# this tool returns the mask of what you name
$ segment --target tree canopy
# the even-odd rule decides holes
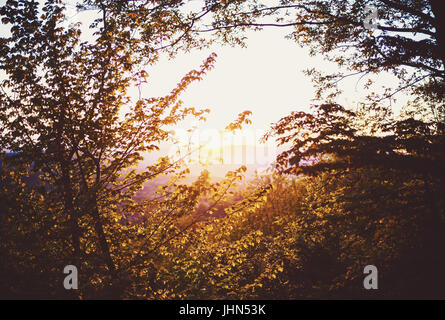
[[[439,0],[358,0],[354,1],[318,0],[241,1],[237,0],[188,2],[173,0],[146,1],[85,0],[76,2],[77,10],[93,10],[99,15],[89,26],[94,36],[84,39],[81,26],[66,21],[66,4],[59,0],[8,0],[0,9],[1,21],[8,33],[0,39],[0,256],[0,295],[5,297],[74,298],[142,298],[146,299],[197,298],[301,298],[368,297],[360,285],[364,264],[378,264],[384,272],[387,285],[379,297],[443,297],[444,282],[435,278],[445,267],[444,246],[444,129],[445,23]],[[296,111],[272,125],[264,139],[274,139],[286,150],[277,156],[274,173],[244,182],[245,165],[214,181],[207,170],[190,182],[187,155],[176,160],[163,156],[141,170],[137,167],[147,154],[153,153],[172,138],[171,128],[190,118],[204,121],[209,110],[185,105],[179,97],[191,83],[201,80],[213,67],[217,55],[212,52],[200,67],[185,74],[176,87],[163,97],[135,98],[128,92],[148,79],[147,65],[154,65],[161,55],[208,48],[215,42],[243,46],[247,29],[260,30],[267,27],[289,28],[289,39],[338,65],[338,72],[326,75],[320,70],[308,70],[319,89],[311,112]],[[399,79],[397,85],[377,94],[371,91],[372,77],[363,86],[371,92],[360,110],[337,104],[341,80],[351,76],[365,77],[383,72],[391,73]],[[81,290],[66,291],[60,284],[64,265],[77,265],[82,282]],[[408,89],[412,100],[398,117],[383,102]],[[246,110],[225,129],[235,131],[252,122]],[[135,197],[149,182],[156,186],[140,201]]]

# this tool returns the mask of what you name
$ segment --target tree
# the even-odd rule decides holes
[[[348,1],[326,0],[322,1],[304,0],[282,0],[272,5],[262,1],[228,1],[214,9],[215,17],[208,27],[196,28],[196,32],[214,32],[226,39],[235,38],[242,41],[242,36],[237,31],[249,28],[260,29],[266,27],[279,27],[294,28],[289,37],[301,45],[310,47],[312,54],[320,54],[349,71],[325,75],[314,69],[308,71],[313,75],[319,89],[318,94],[320,99],[325,91],[336,88],[339,81],[349,76],[370,74],[385,71],[391,72],[401,80],[398,88],[390,88],[380,96],[370,96],[375,106],[378,102],[391,97],[398,92],[407,88],[414,88],[417,93],[437,98],[435,108],[442,108],[444,91],[445,61],[444,50],[445,26],[439,0],[412,0],[403,1],[381,0],[362,0]],[[372,7],[378,12],[377,21],[373,21],[374,30],[364,27],[372,13]],[[337,92],[333,91],[328,97],[333,98]],[[364,87],[368,87],[372,84],[368,82]]]
[[[102,17],[91,25],[96,31],[94,41],[82,41],[79,25],[64,26],[64,7],[60,1],[46,1],[40,13],[38,1],[9,1],[1,8],[2,24],[10,24],[10,36],[1,39],[0,67],[7,75],[1,83],[1,137],[0,148],[14,154],[2,158],[2,171],[5,176],[12,175],[18,178],[14,185],[20,186],[16,196],[23,195],[31,186],[20,188],[29,175],[38,176],[38,183],[30,188],[40,202],[29,200],[30,208],[13,203],[5,207],[4,222],[13,215],[13,222],[22,215],[37,220],[37,227],[30,225],[36,232],[48,219],[55,222],[53,231],[59,233],[58,250],[66,253],[60,256],[60,263],[77,265],[81,274],[100,272],[101,282],[119,287],[112,294],[121,294],[119,268],[121,264],[118,244],[121,218],[132,214],[136,206],[132,198],[145,182],[162,174],[174,173],[180,164],[164,157],[141,172],[133,167],[142,159],[144,154],[158,149],[159,144],[170,138],[169,127],[190,116],[202,119],[207,111],[183,106],[178,96],[192,82],[200,79],[212,66],[215,56],[211,55],[197,71],[192,70],[167,97],[131,100],[127,93],[128,86],[142,82],[148,75],[141,67],[142,62],[153,62],[156,51],[144,52],[148,47],[148,40],[132,38],[129,32],[138,17],[128,21],[128,16],[115,13],[117,2],[100,2]],[[173,21],[166,25],[163,16],[154,11],[151,19],[154,43],[165,37],[164,26],[174,34],[177,30]],[[121,114],[123,105],[131,105],[125,115]],[[13,187],[5,186],[5,192],[11,191]],[[37,270],[46,266],[42,263],[36,266]]]
[[[444,267],[445,263],[442,246],[445,223],[443,204],[439,199],[444,190],[443,162],[444,138],[444,66],[443,45],[444,25],[438,1],[300,1],[295,4],[288,2],[289,7],[297,12],[297,20],[288,22],[297,29],[291,34],[297,42],[311,47],[313,53],[321,53],[331,60],[352,71],[349,75],[341,72],[325,76],[314,70],[310,71],[319,85],[318,98],[323,99],[322,94],[335,87],[339,81],[348,76],[390,71],[400,79],[398,87],[388,89],[381,95],[369,94],[372,104],[362,112],[356,112],[335,103],[336,91],[326,97],[326,103],[314,106],[313,112],[295,112],[274,124],[265,138],[276,137],[279,144],[288,148],[277,157],[277,167],[280,172],[292,174],[320,175],[326,172],[335,177],[358,171],[368,170],[381,176],[375,181],[395,181],[404,176],[411,176],[413,181],[403,182],[408,185],[420,183],[423,211],[414,213],[421,233],[417,240],[422,247],[421,251],[406,253],[405,259],[413,261],[415,268],[438,266]],[[407,88],[411,88],[414,99],[407,107],[414,107],[411,111],[404,113],[399,118],[387,117],[391,110],[381,105],[382,101]],[[374,30],[367,30],[362,23],[369,12],[369,5],[373,5],[378,9],[379,17]],[[434,295],[440,295],[440,288],[444,283],[438,284],[434,278],[426,276],[421,282],[428,283]],[[383,115],[368,121],[375,115],[375,111],[383,111]],[[363,199],[357,197],[351,201],[359,205]],[[276,10],[287,10],[284,4]],[[369,81],[364,87],[369,88],[373,81]],[[427,295],[425,286],[422,291]]]
[[[438,272],[445,264],[443,231],[445,227],[445,213],[441,195],[444,191],[444,145],[443,124],[431,123],[410,119],[391,121],[379,124],[384,129],[377,135],[367,134],[357,114],[336,104],[315,105],[311,113],[295,112],[274,124],[266,138],[277,137],[278,143],[289,148],[277,157],[277,169],[286,174],[324,177],[320,188],[325,189],[325,184],[335,186],[324,191],[316,190],[307,193],[312,197],[309,215],[293,227],[302,232],[307,225],[322,226],[307,230],[311,234],[320,232],[324,248],[333,247],[327,252],[331,255],[336,245],[340,245],[342,236],[335,238],[338,230],[343,230],[340,234],[354,233],[353,238],[372,239],[380,223],[386,222],[386,234],[379,232],[382,241],[378,246],[379,250],[401,250],[388,261],[382,261],[371,245],[368,249],[362,248],[364,256],[375,255],[373,259],[386,267],[389,274],[385,281],[392,284],[393,295],[412,297],[441,297],[444,283],[431,274],[432,268]],[[402,274],[412,278],[411,287],[404,290],[398,288],[397,281]],[[400,221],[404,230],[394,231],[393,221]],[[398,238],[397,233],[412,234],[412,238]],[[425,275],[420,278],[408,276],[409,272]],[[394,239],[389,239],[387,234],[393,234]],[[389,245],[385,240],[397,242]],[[406,268],[406,274],[398,268]],[[366,225],[367,229],[361,229],[361,225]],[[429,273],[423,268],[430,268]],[[351,254],[350,249],[344,250]]]

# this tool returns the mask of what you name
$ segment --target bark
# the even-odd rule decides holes
[[[61,161],[61,165],[62,173],[61,182],[63,186],[64,200],[64,206],[65,212],[68,217],[71,231],[71,238],[73,250],[73,259],[72,263],[78,270],[78,274],[80,278],[81,275],[81,261],[80,238],[80,229],[78,223],[78,216],[74,207],[74,201],[72,189],[72,185],[69,171],[69,167],[66,161]],[[75,298],[81,298],[80,290],[71,290]]]
[[[443,68],[445,68],[445,14],[443,10],[443,6],[444,2],[443,0],[430,0],[430,4],[435,18],[436,37],[435,35],[438,45],[438,51],[441,56],[441,59],[443,64]]]

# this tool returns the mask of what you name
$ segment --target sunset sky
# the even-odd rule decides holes
[[[270,124],[296,110],[307,110],[314,95],[314,89],[309,77],[304,75],[303,70],[316,67],[328,72],[337,71],[339,66],[327,62],[321,57],[310,57],[308,48],[300,48],[294,41],[284,38],[292,29],[284,28],[267,28],[260,32],[247,32],[246,48],[216,45],[204,50],[194,50],[190,53],[180,53],[173,59],[164,56],[153,66],[148,67],[149,80],[142,90],[142,96],[145,98],[164,95],[174,88],[181,78],[192,69],[197,69],[213,51],[218,55],[214,69],[209,72],[201,82],[192,84],[181,98],[186,105],[211,109],[211,113],[202,129],[213,129],[220,130],[236,118],[237,114],[245,110],[252,111],[252,128],[266,130]],[[96,16],[93,10],[77,13],[74,7],[68,6],[67,22],[72,23],[81,22],[83,26],[83,35],[89,38],[89,31],[86,27]],[[356,86],[357,78],[343,81],[342,86],[348,99],[341,99],[340,103],[353,105],[355,99],[363,95],[360,86]],[[139,91],[135,88],[132,94],[136,97]]]
[[[213,51],[218,55],[214,69],[209,72],[201,82],[192,84],[181,98],[187,106],[209,108],[211,112],[206,123],[200,125],[200,129],[221,130],[236,118],[237,114],[248,109],[253,112],[251,129],[257,132],[267,130],[270,124],[289,114],[291,111],[308,110],[315,91],[310,78],[304,75],[303,70],[316,67],[330,73],[338,69],[337,65],[326,62],[322,57],[310,57],[308,48],[300,48],[295,42],[284,38],[291,30],[287,28],[267,28],[260,32],[247,32],[246,48],[215,45],[211,48],[203,50],[193,50],[192,54],[180,53],[173,60],[163,55],[158,63],[148,67],[149,81],[143,88],[141,95],[145,98],[164,95],[174,88],[181,78],[192,69],[197,69]],[[345,91],[344,98],[339,99],[339,103],[354,107],[357,100],[364,96],[364,90],[357,83],[358,77],[343,80],[341,87]],[[90,33],[87,26],[97,16],[94,10],[77,13],[74,6],[68,4],[67,23],[82,22],[83,36],[89,39]],[[130,93],[137,98],[138,92],[135,87]],[[381,75],[386,83],[392,83],[387,76]],[[0,36],[7,33],[3,25]],[[6,1],[0,0],[0,5]]]
[[[248,33],[247,47],[215,46],[209,49],[200,51],[196,50],[189,54],[180,54],[174,59],[163,58],[154,66],[148,69],[150,77],[142,92],[143,97],[160,96],[168,93],[188,71],[195,69],[213,52],[217,53],[215,68],[210,71],[201,82],[193,83],[181,97],[185,105],[201,108],[209,108],[211,111],[206,122],[197,124],[199,129],[190,134],[185,131],[195,124],[186,122],[174,129],[182,143],[189,139],[205,147],[200,154],[205,159],[224,158],[224,164],[232,164],[231,169],[240,164],[245,164],[252,171],[258,168],[264,168],[265,163],[270,164],[279,151],[271,140],[266,146],[259,141],[271,124],[294,111],[308,111],[315,95],[315,89],[310,78],[303,71],[310,68],[319,68],[328,72],[337,72],[339,68],[321,57],[310,57],[308,48],[301,48],[294,42],[285,38],[290,29],[269,28],[262,31]],[[358,77],[344,79],[341,86],[345,93],[337,102],[354,109],[368,92],[361,87],[366,80],[357,83]],[[235,136],[221,132],[241,111],[252,110],[252,125],[246,125],[242,131],[237,132]],[[377,77],[379,85],[390,84],[393,78],[381,74]],[[219,176],[228,166],[220,170],[212,166],[212,172],[219,171]],[[138,92],[135,88],[133,95],[137,96]],[[240,149],[240,145],[249,146]],[[234,163],[231,159],[237,159]]]
[[[260,32],[247,32],[246,48],[217,45],[205,50],[194,50],[190,53],[180,53],[173,59],[161,55],[160,61],[153,66],[146,66],[149,76],[148,83],[143,86],[141,92],[143,98],[162,96],[169,93],[186,73],[199,67],[213,51],[218,55],[215,66],[204,78],[202,82],[194,82],[181,97],[185,105],[197,108],[207,108],[211,110],[205,123],[184,122],[174,129],[178,138],[184,144],[191,136],[185,131],[197,124],[199,130],[194,130],[192,140],[201,144],[205,142],[207,150],[234,145],[246,145],[259,147],[259,140],[272,124],[293,111],[308,111],[314,97],[315,90],[310,78],[304,74],[304,70],[314,68],[328,72],[337,72],[338,66],[328,62],[321,57],[310,57],[308,48],[301,48],[294,41],[284,38],[292,30],[285,28],[267,28]],[[358,77],[352,77],[342,81],[341,86],[345,94],[337,102],[349,107],[354,108],[367,91],[363,90],[361,86],[366,80],[358,82]],[[77,13],[75,7],[68,5],[66,24],[81,22],[85,40],[91,37],[91,32],[88,28],[89,23],[96,18],[96,12],[92,10]],[[227,134],[221,136],[221,132],[228,124],[236,119],[237,114],[250,109],[252,124],[247,126],[235,136]],[[383,80],[378,84],[391,83],[391,78],[383,74],[378,77]],[[138,97],[138,88],[134,88],[129,92],[134,98]],[[7,30],[2,29],[0,34],[5,34]]]

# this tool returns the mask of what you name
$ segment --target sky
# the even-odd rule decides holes
[[[208,50],[196,51],[191,54],[181,54],[173,60],[163,59],[151,69],[148,87],[142,92],[148,96],[166,94],[169,89],[174,87],[179,78],[193,68],[197,68],[206,57],[213,51],[218,55],[214,69],[209,72],[201,82],[193,84],[182,97],[184,102],[193,106],[210,108],[211,113],[205,126],[209,128],[221,129],[236,118],[237,114],[245,110],[253,111],[252,119],[254,127],[263,128],[294,110],[305,109],[309,105],[314,94],[314,90],[309,79],[303,75],[303,70],[317,63],[317,59],[310,58],[306,49],[299,48],[296,44],[284,39],[284,30],[274,29],[267,29],[260,33],[249,33],[247,48],[223,46],[216,46]]]
[[[221,162],[226,165],[223,169],[234,169],[237,165],[244,164],[253,170],[257,169],[261,170],[269,166],[281,150],[271,140],[266,144],[260,143],[261,138],[272,124],[294,111],[310,111],[310,105],[314,103],[315,89],[309,77],[304,74],[304,70],[314,68],[327,72],[338,72],[338,68],[335,64],[327,62],[322,56],[310,57],[308,48],[303,48],[285,37],[291,30],[279,28],[267,28],[259,32],[250,31],[247,35],[247,47],[236,47],[216,45],[209,49],[180,54],[173,59],[162,57],[156,65],[147,69],[149,74],[148,84],[142,89],[142,97],[161,96],[166,95],[189,70],[196,69],[214,51],[217,55],[215,68],[209,71],[202,81],[193,83],[181,97],[185,105],[201,108],[209,108],[211,111],[206,122],[199,124],[198,129],[188,134],[186,130],[194,124],[185,122],[174,129],[180,141],[185,145],[190,138],[197,145],[205,146],[195,158],[215,163],[219,166]],[[340,85],[345,92],[337,102],[353,109],[367,93],[357,83],[358,77],[345,80]],[[236,119],[237,115],[246,110],[250,110],[252,123],[235,135],[221,132],[229,123]],[[377,82],[390,84],[392,80],[386,75],[377,75]],[[136,88],[133,94],[138,95]]]
[[[308,49],[299,47],[296,43],[284,38],[291,29],[270,28],[257,33],[252,31],[247,34],[246,47],[223,45],[214,45],[210,48],[186,53],[179,53],[172,59],[166,55],[161,57],[155,65],[145,67],[149,75],[148,83],[141,87],[141,98],[157,97],[167,95],[188,72],[194,69],[198,69],[205,59],[213,52],[217,54],[215,67],[206,74],[202,81],[192,83],[181,96],[185,106],[211,110],[206,122],[185,121],[173,129],[182,147],[190,140],[196,145],[204,145],[203,149],[193,155],[193,161],[216,163],[220,167],[222,158],[225,169],[234,169],[237,165],[244,164],[251,168],[266,167],[274,160],[278,150],[272,141],[267,144],[260,144],[260,139],[272,124],[293,111],[309,110],[315,90],[309,78],[302,73],[306,69],[316,67],[330,68],[335,71],[335,66],[327,64],[321,57],[310,57]],[[236,119],[238,114],[246,110],[253,112],[249,118],[253,124],[245,126],[243,130],[234,135],[222,132],[227,125]],[[70,23],[82,22],[85,27],[94,15],[93,11],[77,13],[74,10],[67,14]],[[177,148],[166,144],[161,153],[176,154]],[[136,87],[128,91],[134,97],[139,97],[139,92]],[[199,127],[191,133],[186,131],[194,126]],[[84,36],[89,37],[88,30],[84,28]]]
[[[199,67],[213,51],[218,55],[214,69],[210,70],[202,81],[193,83],[181,97],[185,105],[211,110],[206,123],[200,123],[198,129],[193,131],[193,140],[200,144],[204,141],[209,152],[213,149],[228,147],[232,145],[242,145],[253,146],[253,152],[264,153],[263,146],[259,146],[259,140],[272,124],[293,111],[308,111],[314,97],[315,90],[310,78],[303,74],[304,69],[316,68],[323,71],[337,72],[337,66],[320,57],[311,57],[307,48],[301,48],[294,41],[284,38],[291,29],[281,28],[267,28],[259,32],[250,31],[247,35],[246,48],[217,45],[205,50],[195,50],[190,53],[179,53],[173,60],[163,55],[157,64],[146,67],[149,75],[148,83],[142,87],[142,98],[162,96],[169,93],[186,73]],[[344,80],[341,86],[345,93],[338,103],[351,107],[366,94],[357,84],[357,78]],[[221,131],[241,113],[246,110],[250,110],[252,123],[235,136],[225,134],[221,135]],[[67,13],[69,23],[81,22],[87,27],[95,12],[91,11],[77,13],[73,10]],[[196,123],[187,122],[175,128],[176,136],[184,143],[190,138],[185,131]],[[269,160],[273,158],[272,154],[277,152],[275,146],[269,147]],[[134,96],[138,96],[138,90],[134,87],[129,93]],[[388,82],[387,76],[381,75],[382,79]],[[6,30],[0,30],[0,35],[4,35]],[[230,155],[225,158],[229,160],[234,157]],[[6,1],[0,0],[0,5]],[[271,148],[275,148],[272,153]]]
[[[181,97],[185,105],[204,109],[209,108],[211,112],[206,123],[200,123],[198,131],[205,137],[223,129],[236,118],[238,114],[246,110],[252,111],[252,125],[245,127],[244,133],[248,136],[249,144],[255,144],[272,124],[293,111],[309,111],[309,106],[314,102],[315,90],[310,78],[304,74],[304,70],[313,68],[327,72],[339,72],[336,64],[327,62],[322,56],[310,57],[308,48],[302,48],[293,41],[284,38],[292,29],[284,28],[266,28],[259,32],[251,31],[247,33],[246,47],[234,47],[216,44],[206,50],[194,50],[190,53],[180,53],[173,59],[164,56],[153,66],[146,67],[149,74],[148,83],[142,87],[142,98],[165,96],[171,91],[185,74],[194,69],[198,69],[204,60],[213,52],[218,55],[214,69],[210,70],[201,82],[193,83]],[[336,102],[352,108],[367,94],[357,83],[358,77],[345,79],[340,85],[345,93]],[[70,23],[82,22],[85,27],[94,16],[94,10],[78,13],[73,9],[67,15]],[[175,130],[181,137],[194,123],[184,123]],[[391,78],[386,75],[381,75],[376,77],[379,83],[393,84]],[[139,96],[137,87],[129,92],[135,97]],[[230,142],[237,144],[237,138],[233,137]],[[226,145],[231,139],[222,139]],[[253,134],[256,142],[250,141]],[[84,27],[84,34],[88,34],[88,30]],[[211,145],[218,144],[211,141]]]

